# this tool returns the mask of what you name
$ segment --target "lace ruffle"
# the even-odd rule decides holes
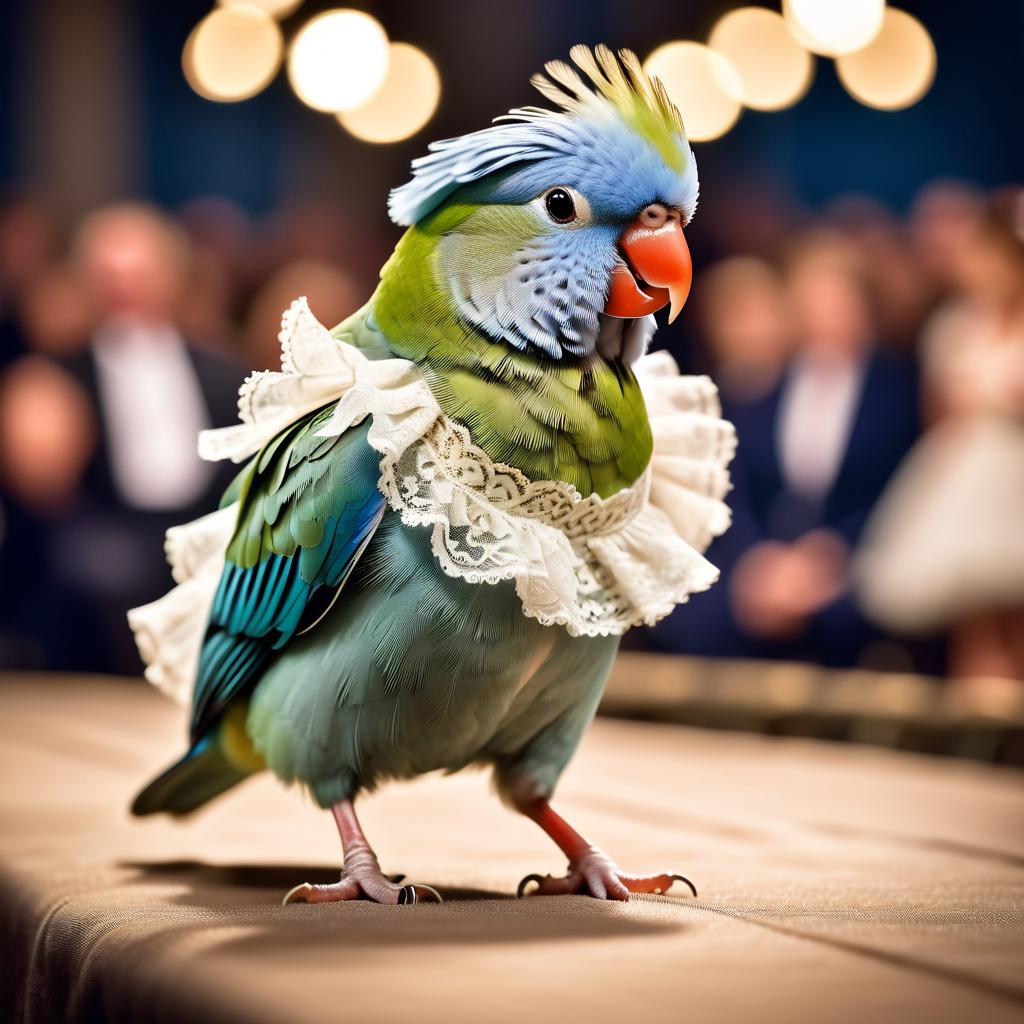
[[[337,399],[337,405],[321,436],[335,435],[371,416],[368,442],[381,454],[379,488],[407,526],[431,528],[432,551],[444,572],[477,585],[513,579],[525,614],[545,624],[563,626],[573,635],[619,635],[634,625],[653,624],[693,593],[710,587],[719,573],[701,554],[708,542],[728,526],[729,512],[722,500],[729,486],[727,466],[736,445],[732,426],[721,419],[715,387],[707,377],[683,377],[667,352],[646,356],[634,366],[649,408],[655,449],[648,470],[635,485],[606,499],[582,495],[562,481],[532,481],[511,466],[493,463],[473,442],[467,429],[445,415],[414,364],[402,359],[369,360],[359,349],[333,338],[299,298],[285,314],[282,327],[282,372],[250,376],[240,394],[241,425],[202,434],[199,449],[205,458],[242,460],[256,452],[278,431],[302,415]],[[160,601],[130,613],[150,680],[169,690],[189,687],[170,663],[194,667],[230,531],[223,528],[232,508],[216,513],[217,538],[211,545],[211,516],[172,530],[167,542],[179,587]],[[182,588],[202,618],[186,656]],[[198,580],[210,592],[203,604]]]
[[[225,552],[233,533],[237,517],[237,507],[229,506],[167,532],[165,552],[177,585],[158,601],[130,610],[127,618],[145,667],[145,677],[157,688],[183,703],[188,700],[198,667],[200,651],[214,595],[220,578]]]

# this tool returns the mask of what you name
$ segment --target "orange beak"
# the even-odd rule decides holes
[[[617,265],[613,270],[604,313],[612,317],[637,318],[654,312],[670,304],[669,323],[676,319],[688,296],[692,279],[692,262],[680,221],[673,217],[657,228],[648,227],[638,217],[629,226],[618,241],[625,262]]]

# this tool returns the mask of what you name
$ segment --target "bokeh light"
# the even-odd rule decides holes
[[[732,62],[740,78],[742,103],[753,109],[766,111],[782,109],[795,103],[807,90],[813,77],[814,57],[790,33],[783,18],[777,13],[764,8],[747,7],[730,11],[717,22],[709,37],[709,47]]]
[[[930,88],[936,72],[936,50],[927,29],[915,18],[902,10],[887,8],[881,31],[867,47],[855,53],[838,58],[836,64],[839,77],[848,92],[865,105],[886,110],[903,109],[917,102]]]
[[[375,143],[387,143],[399,141],[413,135],[427,123],[436,109],[440,98],[440,78],[437,68],[429,56],[415,46],[400,42],[391,44],[389,69],[384,84],[368,102],[354,109],[338,113],[337,119],[350,133],[364,141]]]
[[[300,6],[303,0],[217,0],[222,7],[239,8],[250,8],[259,10],[273,17],[280,19],[286,18]]]
[[[656,49],[643,65],[648,73],[661,79],[669,95],[682,114],[688,138],[692,141],[707,141],[722,136],[734,125],[742,110],[740,99],[742,88],[739,75],[729,60],[702,44],[686,41],[668,43]]]
[[[389,46],[387,35],[378,21],[364,12],[348,9],[336,9],[321,14],[309,21],[300,31],[291,45],[288,60],[288,76],[294,90],[301,100],[312,108],[329,112],[348,110],[366,103],[382,86],[388,72]]]
[[[859,50],[871,42],[880,30],[885,9],[885,0],[783,0],[783,13],[788,27],[795,37],[810,50],[823,55],[835,56]]]
[[[186,78],[193,90],[205,98],[220,102],[232,102],[246,99],[258,93],[272,80],[280,65],[283,49],[283,39],[277,23],[265,13],[253,8],[220,7],[215,9],[198,24],[187,39],[182,56],[182,65]]]

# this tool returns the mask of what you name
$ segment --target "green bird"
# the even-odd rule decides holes
[[[335,819],[344,849],[341,879],[332,885],[298,885],[286,898],[316,902],[366,898],[388,904],[438,897],[432,886],[389,881],[360,827],[352,801],[382,781],[490,764],[502,799],[545,829],[569,859],[565,877],[528,876],[541,894],[576,893],[625,901],[631,892],[665,892],[677,875],[629,876],[553,811],[549,798],[596,710],[623,632],[632,622],[653,620],[716,576],[697,550],[722,528],[723,444],[709,454],[694,423],[728,436],[712,400],[674,420],[684,450],[675,463],[714,478],[691,485],[693,509],[650,510],[658,491],[656,436],[634,368],[655,330],[652,312],[668,304],[675,317],[690,287],[690,262],[682,230],[697,205],[697,171],[677,108],[631,52],[575,47],[571,64],[552,61],[532,82],[556,107],[515,109],[484,130],[434,144],[388,201],[392,219],[407,227],[366,306],[319,341],[357,367],[357,382],[323,398],[305,389],[305,409],[281,423],[240,471],[221,504],[232,530],[217,567],[194,678],[189,751],[137,795],[133,813],[185,815],[265,767],[286,783],[299,782]],[[695,582],[680,584],[679,565],[657,553],[662,543],[689,559]],[[642,611],[641,577],[659,580],[654,610]],[[430,422],[403,449],[396,440],[424,410]],[[302,371],[256,382],[271,393]],[[695,516],[688,545],[670,525]],[[635,581],[618,567],[618,555],[642,567]]]

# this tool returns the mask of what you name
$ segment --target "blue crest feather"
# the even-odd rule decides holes
[[[412,180],[390,192],[389,215],[399,225],[413,225],[439,206],[460,187],[502,171],[541,161],[571,162],[586,150],[619,154],[623,166],[648,166],[663,185],[661,199],[681,208],[688,220],[695,208],[698,190],[696,168],[685,134],[682,119],[659,80],[645,74],[635,54],[625,49],[616,56],[606,46],[598,46],[593,53],[585,46],[575,46],[570,57],[590,83],[565,61],[548,62],[545,75],[534,75],[532,83],[558,110],[532,106],[515,108],[487,128],[466,135],[432,143],[428,154],[413,161]],[[563,173],[561,180],[573,180]]]

